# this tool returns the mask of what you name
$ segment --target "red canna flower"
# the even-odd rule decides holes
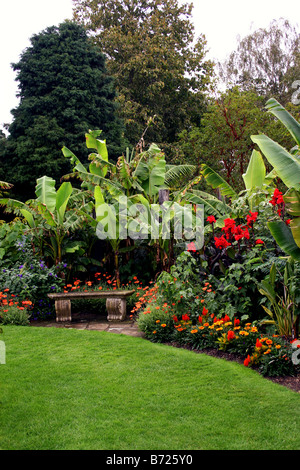
[[[221,238],[214,237],[216,247],[220,249],[225,248],[231,245],[224,237],[224,236],[219,237]]]
[[[250,215],[247,215],[247,225],[251,227],[256,220],[258,215],[258,212],[251,212],[250,210]]]
[[[216,220],[214,216],[208,216],[207,219],[208,222],[212,224],[216,222]]]
[[[195,242],[190,242],[192,243],[189,243],[187,247],[187,251],[191,252],[190,251],[196,252],[194,251],[196,251],[196,247],[194,243]]]

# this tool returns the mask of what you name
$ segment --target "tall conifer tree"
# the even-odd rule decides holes
[[[18,63],[13,64],[13,68],[18,74],[20,104],[12,111],[13,121],[9,128],[9,134],[2,157],[0,178],[13,183],[15,194],[22,199],[32,197],[37,178],[47,174],[57,180],[70,171],[69,161],[62,156],[61,147],[66,146],[86,162],[88,153],[84,141],[85,134],[90,129],[99,129],[103,131],[101,138],[107,139],[110,158],[117,158],[124,149],[122,122],[116,114],[115,90],[113,80],[106,70],[105,57],[99,49],[89,40],[84,27],[68,20],[57,27],[50,27],[31,38],[31,45],[22,53]]]

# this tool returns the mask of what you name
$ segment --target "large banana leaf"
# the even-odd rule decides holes
[[[262,152],[265,156],[269,162],[274,168],[278,176],[283,182],[289,188],[293,187],[300,190],[300,161],[291,154],[285,149],[277,143],[262,133],[261,135],[251,136],[252,141],[257,144]]]
[[[293,237],[292,232],[285,222],[279,220],[277,221],[269,222],[268,227],[272,235],[282,250],[289,255],[294,259],[300,261],[300,249],[297,245]]]
[[[229,216],[232,211],[231,207],[212,195],[209,194],[202,191],[196,190],[191,191],[193,192],[187,192],[185,195],[185,199],[190,202],[194,204],[199,204],[204,206],[205,214],[207,216],[212,215],[220,219],[224,215]]]
[[[55,180],[47,176],[44,176],[38,179],[37,180],[36,191],[35,191],[38,201],[45,205],[50,212],[53,213],[56,207],[56,199]]]
[[[259,151],[253,150],[249,163],[247,170],[242,176],[245,184],[246,190],[250,191],[255,188],[261,188],[265,181],[266,175],[266,170],[264,162],[261,154]]]
[[[86,139],[86,144],[87,148],[91,148],[96,149],[98,153],[102,158],[103,160],[108,161],[108,153],[106,143],[105,139],[104,141],[96,138],[103,132],[100,130],[96,130],[94,131],[90,131],[85,135]]]
[[[165,178],[166,170],[166,161],[158,155],[151,158],[146,162],[140,162],[135,172],[134,171],[134,175],[139,181],[139,183],[142,187],[147,196],[152,196],[158,194],[159,190],[164,187]]]
[[[62,149],[62,152],[65,157],[70,159],[71,164],[74,165],[74,171],[87,172],[86,168],[85,167],[71,150],[64,146]]]
[[[195,172],[197,168],[193,165],[184,164],[186,165],[166,165],[165,182],[165,184],[169,187],[173,187],[178,185],[182,180],[182,179],[191,178]]]
[[[300,125],[288,111],[276,100],[276,99],[272,98],[266,102],[266,106],[267,110],[278,118],[284,125],[288,130],[296,142],[299,147],[300,145]]]
[[[285,203],[285,207],[289,215],[293,216],[295,217],[300,216],[300,195],[299,191],[296,191],[296,190],[292,188],[287,191],[283,197]]]
[[[72,186],[70,182],[64,182],[57,191],[56,198],[56,206],[58,222],[61,226],[62,225],[64,221],[64,217],[67,205],[70,197],[72,193]]]
[[[13,185],[9,183],[2,181],[0,181],[0,189],[10,189]]]
[[[217,173],[215,171],[205,164],[203,164],[202,167],[201,173],[204,177],[209,185],[214,189],[219,188],[223,196],[227,196],[231,198],[236,198],[237,194],[233,188]]]

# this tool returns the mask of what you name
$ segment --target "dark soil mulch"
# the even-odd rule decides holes
[[[197,350],[193,349],[187,345],[181,345],[178,343],[173,342],[171,343],[165,343],[174,347],[186,349],[191,350],[197,353],[203,353],[214,357],[228,360],[237,362],[243,365],[244,359],[240,356],[235,354],[229,353],[224,352],[216,349],[211,348],[203,350]],[[295,376],[269,377],[263,377],[265,378],[290,389],[297,392],[300,392],[300,373]]]

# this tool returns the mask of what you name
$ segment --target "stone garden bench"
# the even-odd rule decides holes
[[[110,321],[121,321],[125,320],[126,314],[126,298],[133,294],[136,291],[132,290],[117,291],[111,290],[110,291],[88,292],[79,292],[57,293],[52,293],[48,294],[49,299],[55,300],[56,320],[57,322],[70,321],[72,320],[71,309],[71,300],[81,298],[91,299],[96,298],[106,298],[107,320]]]

